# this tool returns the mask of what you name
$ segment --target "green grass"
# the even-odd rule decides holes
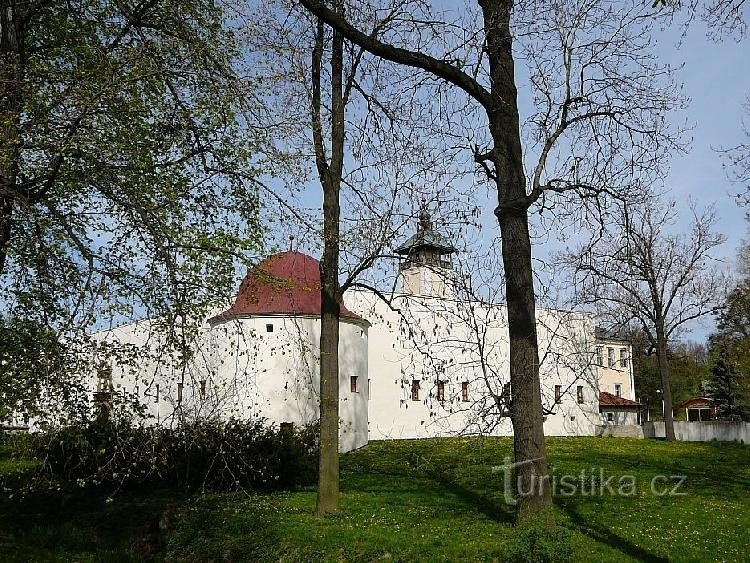
[[[255,561],[502,561],[514,549],[525,548],[512,525],[513,510],[503,502],[503,478],[490,470],[513,452],[510,439],[468,438],[374,443],[342,458],[342,513],[322,520],[312,516],[316,496],[313,490],[260,495],[216,494],[182,498],[166,493],[128,493],[108,503],[99,495],[81,493],[5,501],[0,506],[0,560],[43,560],[114,561],[164,559],[179,561],[234,560]],[[736,444],[704,443],[676,443],[608,438],[549,438],[548,449],[555,476],[585,474],[587,484],[600,467],[606,476],[634,475],[637,485],[636,495],[625,497],[612,495],[557,497],[554,508],[559,530],[577,561],[732,561],[747,560],[750,531],[750,448]],[[652,494],[649,484],[655,475],[687,475],[679,498]],[[156,523],[165,511],[162,531]]]

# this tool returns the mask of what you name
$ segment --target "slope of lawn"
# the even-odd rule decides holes
[[[512,526],[512,508],[503,502],[503,477],[491,471],[513,452],[510,438],[457,438],[414,441],[378,442],[342,458],[342,514],[321,520],[312,517],[316,494],[311,490],[260,495],[214,494],[184,498],[164,492],[120,494],[110,503],[95,495],[3,501],[0,510],[0,560],[58,560],[291,561],[502,561],[509,553],[523,551],[526,546]],[[677,443],[609,438],[549,438],[548,445],[554,476],[575,475],[579,494],[555,497],[555,513],[574,561],[738,561],[750,558],[750,447],[723,443]],[[686,475],[680,496],[662,496],[652,493],[650,482],[656,476]],[[636,494],[625,496],[606,493],[606,479],[631,474],[636,481]],[[580,493],[582,471],[587,492]]]

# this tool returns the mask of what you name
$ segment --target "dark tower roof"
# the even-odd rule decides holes
[[[434,231],[430,215],[427,211],[423,209],[420,214],[419,224],[417,232],[401,245],[395,249],[395,252],[402,255],[409,255],[421,249],[430,250],[435,250],[442,254],[451,254],[458,251],[447,238],[438,232]]]

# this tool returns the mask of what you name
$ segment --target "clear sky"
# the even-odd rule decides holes
[[[693,124],[692,143],[688,154],[675,156],[670,164],[668,186],[674,198],[683,203],[690,197],[703,206],[714,202],[718,217],[718,230],[726,235],[727,239],[720,252],[734,271],[737,249],[742,240],[748,236],[748,224],[744,216],[748,210],[740,208],[732,196],[745,187],[730,181],[722,165],[723,159],[717,150],[735,146],[748,140],[744,133],[743,120],[750,126],[750,115],[746,115],[743,105],[750,94],[750,38],[739,42],[729,38],[719,42],[706,38],[706,28],[699,23],[695,23],[680,44],[680,29],[674,28],[666,31],[660,35],[660,48],[665,60],[673,64],[685,64],[679,74],[690,102],[686,110],[673,114],[672,119],[686,120]],[[686,338],[702,340],[713,327],[713,318],[693,326]],[[685,225],[690,221],[686,214]]]
[[[680,36],[679,29],[671,29],[661,35],[660,44],[664,59],[674,64],[685,64],[679,75],[683,81],[686,95],[691,99],[687,110],[674,114],[672,119],[685,119],[694,124],[692,150],[685,156],[676,156],[670,164],[669,187],[678,201],[691,197],[703,204],[715,202],[720,219],[719,228],[729,239],[722,250],[727,258],[733,260],[739,243],[747,234],[745,211],[737,206],[731,195],[740,191],[743,187],[731,182],[722,166],[722,156],[715,150],[747,142],[743,130],[743,118],[750,126],[750,116],[744,114],[743,104],[750,91],[750,38],[740,42],[729,39],[717,42],[707,38],[703,25],[695,24],[690,30],[681,45],[677,46]]]
[[[731,183],[722,165],[723,161],[718,149],[731,147],[747,141],[743,128],[743,118],[750,124],[750,116],[745,115],[743,104],[750,93],[750,38],[740,41],[729,38],[718,41],[708,38],[703,22],[695,21],[683,38],[683,29],[679,23],[657,34],[659,52],[663,60],[676,67],[683,65],[676,76],[684,84],[684,93],[690,100],[686,110],[671,113],[670,119],[678,123],[686,122],[692,126],[690,148],[686,155],[676,155],[664,165],[670,169],[666,186],[685,211],[681,226],[687,230],[690,220],[687,203],[691,198],[701,206],[714,203],[719,217],[718,229],[727,236],[727,241],[718,251],[727,262],[728,269],[733,267],[737,249],[742,239],[748,236],[748,225],[745,219],[746,210],[739,208],[732,196],[745,187]],[[497,232],[496,220],[492,214],[494,195],[489,193],[487,202],[477,202],[483,207],[483,236],[493,238]],[[544,259],[559,247],[559,242],[549,238],[535,241],[534,256]],[[702,340],[713,327],[713,318],[693,326],[692,334],[685,334],[687,338]],[[308,195],[313,210],[319,202],[317,184],[313,181]],[[529,94],[522,81],[519,85],[519,104],[523,110],[531,101],[523,98]],[[451,3],[445,7],[449,13],[457,7]],[[522,75],[524,71],[519,68],[517,72]],[[404,233],[404,238],[412,233]]]

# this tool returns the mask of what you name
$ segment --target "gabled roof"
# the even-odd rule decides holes
[[[413,235],[398,247],[393,250],[400,255],[408,255],[420,249],[432,249],[436,250],[441,254],[450,254],[458,251],[445,236],[433,230],[431,219],[429,214],[424,210],[420,215],[420,220],[417,233]]]
[[[211,320],[222,320],[240,316],[287,315],[321,315],[321,286],[319,261],[305,254],[295,251],[287,251],[268,257],[251,270],[241,283],[234,305],[229,309]],[[340,308],[340,316],[345,319],[363,320],[359,316],[349,310],[341,303]]]
[[[640,403],[623,397],[619,397],[610,393],[601,391],[599,397],[599,407],[614,407],[637,408],[641,406]]]
[[[680,404],[673,407],[673,409],[696,408],[708,408],[712,406],[714,402],[711,398],[707,397],[693,397]]]

